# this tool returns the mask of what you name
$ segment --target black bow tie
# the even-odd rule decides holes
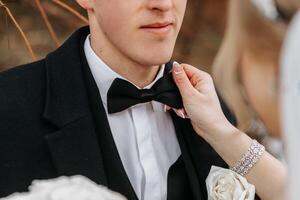
[[[107,99],[108,113],[117,113],[137,104],[144,103],[152,101],[157,101],[167,105],[173,108],[178,108],[176,109],[182,108],[182,101],[181,96],[177,87],[174,81],[171,73],[169,73],[170,66],[169,62],[166,67],[164,76],[157,81],[150,89],[139,89],[129,82],[125,80],[118,78],[115,79],[112,84],[108,91],[107,95]]]

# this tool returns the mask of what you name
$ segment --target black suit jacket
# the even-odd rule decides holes
[[[45,59],[0,73],[0,198],[17,191],[25,191],[33,179],[48,179],[63,175],[71,175],[80,174],[86,176],[99,184],[106,185],[112,189],[121,192],[130,199],[137,199],[122,165],[113,140],[101,100],[96,102],[92,101],[89,94],[96,89],[95,83],[89,71],[83,50],[84,41],[89,31],[87,26],[76,31],[60,48],[48,55]],[[207,199],[205,180],[209,172],[211,165],[226,167],[225,163],[207,143],[195,133],[188,120],[184,120],[171,113],[173,119],[184,163],[194,199]],[[235,124],[235,119],[224,104],[222,103],[224,113],[231,122]],[[101,119],[101,123],[94,124],[95,116]],[[111,179],[120,180],[119,184],[113,184]],[[112,174],[110,169],[118,174]]]

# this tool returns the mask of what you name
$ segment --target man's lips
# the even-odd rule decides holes
[[[164,22],[162,23],[154,23],[142,26],[140,27],[143,29],[148,29],[146,28],[152,29],[150,28],[157,29],[164,28],[170,26],[171,26],[174,24],[170,22]]]
[[[162,37],[167,35],[173,27],[173,23],[169,22],[164,22],[162,23],[154,23],[142,26],[141,25],[141,29],[151,33]]]

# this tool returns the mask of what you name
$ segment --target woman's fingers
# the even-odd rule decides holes
[[[195,86],[202,81],[208,81],[206,80],[212,77],[206,72],[200,70],[190,65],[186,64],[181,64],[186,74],[193,86]]]
[[[178,88],[183,98],[191,96],[195,91],[195,90],[188,77],[185,71],[181,65],[176,62],[174,62],[173,67],[173,72],[172,70],[173,77]]]
[[[188,76],[190,76],[196,73],[197,74],[203,75],[207,75],[209,73],[200,70],[197,68],[193,66],[188,64],[182,63],[181,65],[184,69],[186,72]]]
[[[188,114],[187,113],[184,108],[180,109],[177,109],[173,108],[173,110],[177,115],[178,116],[184,119],[189,118]]]

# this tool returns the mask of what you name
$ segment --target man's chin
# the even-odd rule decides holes
[[[159,65],[164,64],[168,62],[169,62],[172,57],[172,55],[173,51],[165,51],[158,49],[157,51],[153,52],[149,52],[146,54],[143,55],[147,55],[149,56],[145,57],[145,59],[144,61],[149,64],[155,65]]]
[[[145,59],[141,62],[143,66],[156,66],[165,64],[169,62],[171,58],[171,56],[168,56],[163,58],[160,56],[155,58],[153,57],[149,59]]]

